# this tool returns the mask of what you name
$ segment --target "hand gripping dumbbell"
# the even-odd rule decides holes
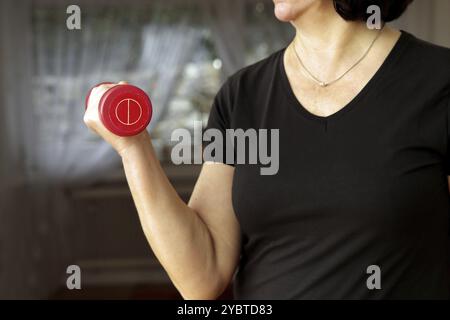
[[[126,84],[119,84],[108,89],[102,96],[99,102],[98,109],[100,119],[105,127],[111,132],[119,136],[131,136],[136,135],[146,129],[152,117],[152,105],[150,99],[144,91],[135,86]],[[94,88],[104,84],[113,84],[110,82],[105,82],[97,85],[88,92],[85,102],[85,108],[87,108],[90,94]]]

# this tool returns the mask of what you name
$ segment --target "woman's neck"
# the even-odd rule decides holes
[[[336,12],[331,1],[318,1],[306,10],[295,20],[291,22],[296,30],[296,50],[301,53],[304,59],[314,65],[321,64],[323,68],[331,72],[340,65],[345,65],[357,59],[367,48],[373,40],[379,30],[371,30],[367,28],[366,24],[362,22],[346,21],[339,16]]]
[[[297,42],[301,44],[308,53],[330,56],[330,53],[337,58],[346,55],[350,52],[355,51],[356,53],[365,48],[372,39],[377,30],[369,30],[364,22],[346,21],[339,16],[334,9],[332,1],[317,1],[315,5],[312,5],[298,17],[292,23],[296,30]]]

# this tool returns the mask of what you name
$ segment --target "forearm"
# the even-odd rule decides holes
[[[144,133],[137,142],[131,145],[121,153],[123,163],[128,183],[137,209],[144,233],[151,247],[177,288],[185,298],[213,298],[221,286],[214,246],[214,240],[206,225],[197,213],[186,205],[179,197],[166,176],[156,156],[148,134]]]

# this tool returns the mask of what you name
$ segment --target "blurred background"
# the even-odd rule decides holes
[[[154,145],[165,170],[181,197],[188,200],[199,171],[196,165],[174,165],[170,163],[171,133],[176,128],[192,129],[194,121],[206,122],[213,97],[226,77],[245,65],[255,62],[286,46],[293,37],[293,28],[274,19],[272,0],[92,0],[86,1],[44,0],[1,0],[0,6],[0,299],[180,299],[179,295],[151,251],[143,235],[118,157],[111,148],[86,129],[82,121],[85,95],[90,87],[99,82],[126,80],[144,89],[153,100],[154,114],[150,128]],[[431,42],[450,47],[450,0],[416,0],[405,16],[394,25]],[[67,290],[67,266],[79,265],[82,271],[82,290]],[[81,30],[67,30],[67,6],[75,4],[81,8]],[[232,298],[230,287],[221,298]]]

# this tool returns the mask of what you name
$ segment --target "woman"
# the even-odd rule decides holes
[[[236,299],[365,299],[448,298],[448,175],[450,171],[448,152],[448,112],[450,96],[450,51],[424,42],[407,33],[390,28],[370,29],[366,24],[368,5],[379,5],[383,22],[388,22],[401,16],[411,0],[356,1],[352,0],[275,0],[275,15],[279,20],[292,23],[297,32],[294,40],[288,47],[255,64],[240,71],[228,79],[215,99],[208,125],[223,132],[230,128],[279,129],[279,171],[273,175],[260,175],[259,165],[232,165],[205,162],[188,205],[182,202],[169,182],[156,158],[148,133],[126,138],[114,136],[103,127],[97,116],[97,102],[109,86],[105,85],[94,90],[85,118],[85,123],[112,145],[122,157],[127,178],[145,234],[153,250],[182,296],[187,299],[212,299],[218,297],[230,282],[237,269],[233,292]]]

